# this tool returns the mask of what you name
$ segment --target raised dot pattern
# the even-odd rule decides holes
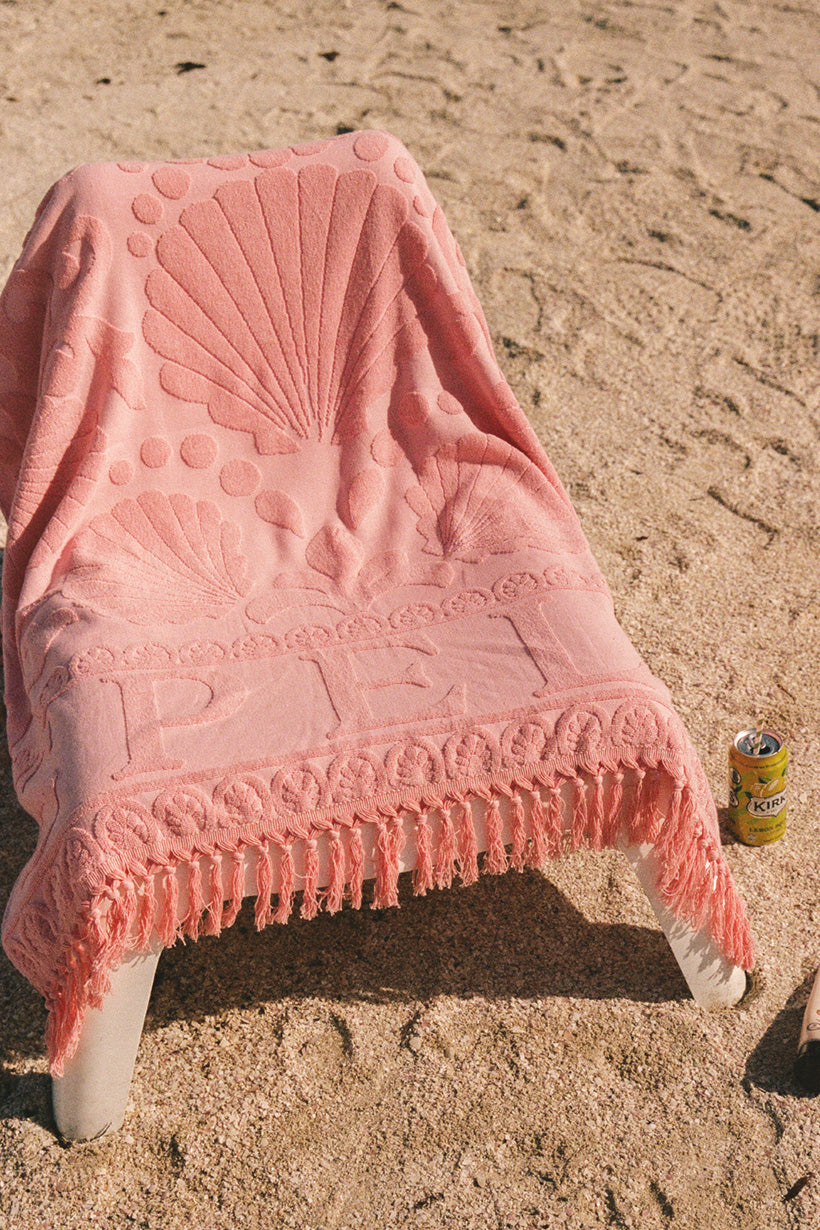
[[[222,466],[219,477],[221,487],[228,495],[235,496],[250,495],[257,487],[262,478],[259,468],[254,463],[241,459],[235,459]]]
[[[280,150],[262,151],[249,155],[249,162],[255,166],[264,169],[278,167],[283,165],[292,157],[292,152],[289,148]]]
[[[194,469],[204,469],[212,465],[217,455],[217,444],[212,436],[197,433],[186,436],[180,447],[180,454],[185,464]]]
[[[230,155],[208,159],[208,165],[216,169],[227,171],[238,170],[248,163],[245,155]]]
[[[140,455],[143,464],[149,468],[159,468],[165,465],[171,456],[171,446],[165,438],[156,436],[147,438],[141,446]]]
[[[356,137],[353,147],[355,155],[363,161],[372,162],[379,160],[387,151],[389,147],[389,141],[385,134],[376,132],[365,132]]]
[[[415,172],[413,164],[408,158],[401,156],[394,161],[394,171],[397,177],[404,182],[411,183],[415,180]]]
[[[132,464],[127,460],[120,460],[113,463],[109,469],[109,479],[112,484],[117,485],[122,485],[128,483],[133,478],[134,470]]]
[[[144,232],[136,231],[128,235],[127,244],[128,248],[131,254],[137,257],[144,257],[150,254],[154,246],[152,238]]]
[[[321,153],[327,148],[328,141],[315,141],[291,147],[292,153],[298,156],[305,157]]]
[[[156,197],[143,193],[134,198],[132,205],[132,212],[138,221],[146,225],[152,225],[159,221],[163,213],[163,206],[161,201]]]
[[[153,173],[152,180],[157,190],[165,197],[172,200],[177,200],[183,197],[190,188],[190,175],[179,166],[165,165]]]

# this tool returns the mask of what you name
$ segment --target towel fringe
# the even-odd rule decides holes
[[[648,784],[644,806],[645,816],[645,823],[643,840],[652,844],[658,839],[663,823],[664,775],[657,769],[653,769],[647,774]]]
[[[563,813],[563,802],[560,784],[553,778],[548,784],[549,797],[546,829],[547,853],[550,858],[560,857],[563,849],[564,820]]]
[[[541,868],[546,862],[548,855],[548,819],[541,793],[541,788],[539,782],[521,783],[526,792],[525,796],[530,802],[530,836],[526,859],[528,867]]]
[[[171,947],[175,942],[177,937],[179,888],[175,865],[169,863],[162,868],[162,911],[158,926],[159,939],[164,947]]]
[[[364,873],[364,851],[360,825],[355,825],[350,829],[349,856],[348,887],[352,908],[361,909],[363,895]]]
[[[379,815],[376,819],[377,835],[375,851],[375,890],[371,908],[376,909],[399,905],[398,896],[399,858],[404,839],[403,828],[399,817]]]
[[[432,832],[427,811],[420,807],[414,811],[415,817],[414,831],[417,851],[416,863],[413,873],[413,882],[414,894],[423,895],[435,884],[432,857]]]
[[[279,884],[278,903],[273,918],[275,922],[285,924],[291,915],[294,888],[295,874],[292,849],[292,843],[284,838],[279,844]]]
[[[521,873],[527,864],[527,840],[525,811],[523,799],[520,792],[516,789],[511,796],[511,825],[512,845],[510,857],[510,866]]]
[[[230,875],[230,883],[228,891],[228,904],[223,913],[222,926],[227,927],[233,925],[240,910],[244,894],[245,878],[245,867],[244,850],[231,850]]]
[[[260,931],[272,921],[273,868],[270,853],[269,843],[265,841],[259,841],[255,846],[257,853],[256,884],[256,897],[254,913],[255,930]]]
[[[304,885],[300,915],[303,919],[310,920],[316,916],[319,908],[317,892],[318,888],[319,860],[318,843],[313,835],[305,844],[305,874]]]
[[[467,797],[457,796],[460,807],[458,819],[458,853],[457,862],[458,874],[463,884],[467,886],[475,882],[479,877],[477,839],[475,829],[471,803]]]
[[[580,774],[576,774],[573,779],[573,811],[571,827],[571,838],[570,842],[572,851],[576,851],[581,848],[587,843],[588,835],[587,787],[584,779]]]
[[[439,805],[438,810],[440,818],[438,843],[435,867],[435,885],[439,888],[450,888],[457,872],[458,856],[458,845],[456,828],[453,818],[451,805],[445,801]]]
[[[598,851],[602,850],[605,820],[604,807],[604,781],[603,774],[599,771],[594,777],[594,783],[592,809],[589,819],[589,845],[593,850]]]
[[[198,940],[205,905],[203,894],[202,872],[199,854],[195,851],[188,864],[188,875],[187,879],[188,895],[188,909],[182,925],[185,934],[194,940]]]
[[[708,925],[712,937],[730,961],[747,969],[753,965],[754,953],[747,918],[715,836],[703,826],[697,795],[686,776],[661,767],[630,764],[631,782],[628,790],[622,768],[541,769],[534,777],[521,776],[495,790],[484,787],[440,797],[429,794],[412,804],[356,815],[351,822],[329,826],[329,885],[323,894],[318,891],[320,860],[316,836],[251,838],[230,851],[230,884],[223,892],[223,850],[197,851],[187,863],[187,906],[181,919],[177,865],[169,861],[141,866],[103,890],[81,914],[65,956],[58,989],[49,1002],[48,1044],[52,1073],[59,1075],[76,1048],[86,1008],[99,1005],[110,988],[110,974],[128,950],[148,951],[157,938],[167,947],[180,936],[216,935],[235,920],[245,892],[245,853],[256,850],[255,927],[289,921],[296,889],[293,842],[303,843],[304,881],[300,914],[310,920],[323,908],[332,914],[341,909],[346,895],[355,909],[361,907],[365,867],[363,829],[366,824],[375,830],[373,908],[397,907],[400,857],[404,841],[403,813],[413,815],[416,855],[412,878],[416,894],[450,886],[456,876],[466,885],[478,879],[477,837],[472,802],[482,799],[487,844],[482,871],[496,875],[508,869],[538,868],[561,853],[565,843],[572,848],[613,846],[622,833],[629,841],[654,843],[659,865],[658,891],[678,918],[695,929]],[[504,823],[500,802],[509,797],[509,857],[504,844]],[[277,851],[279,891],[274,909],[274,847]]]
[[[156,905],[155,898],[153,873],[147,872],[141,884],[139,893],[137,947],[141,951],[147,951],[150,945],[153,928],[153,923]]]
[[[646,804],[645,791],[646,772],[642,766],[638,765],[635,768],[636,780],[632,806],[628,815],[628,825],[631,841],[636,844],[644,842],[645,816],[645,808]]]
[[[622,770],[616,769],[612,775],[612,782],[602,834],[602,845],[606,847],[614,845],[624,821],[622,812],[623,800],[623,787],[624,775]]]
[[[206,904],[207,912],[203,928],[205,935],[218,936],[222,930],[223,910],[223,895],[222,858],[221,852],[217,847],[211,854],[208,870],[208,892]]]
[[[486,798],[485,818],[486,832],[486,851],[484,865],[484,872],[491,874],[501,874],[509,868],[503,838],[503,823],[498,794],[489,794]]]
[[[343,907],[345,883],[345,850],[339,830],[335,828],[329,830],[330,852],[330,881],[324,897],[325,908],[331,914],[337,913]]]

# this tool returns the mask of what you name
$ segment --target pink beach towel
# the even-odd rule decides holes
[[[3,623],[9,737],[17,796],[41,827],[37,848],[14,888],[2,931],[7,955],[47,999],[52,1071],[72,1053],[87,1005],[98,1004],[125,949],[218,931],[235,919],[243,893],[245,853],[256,857],[256,925],[287,921],[298,889],[304,918],[362,900],[363,830],[376,838],[375,905],[396,903],[401,815],[414,817],[417,893],[479,873],[470,800],[486,801],[486,872],[540,865],[567,846],[609,847],[620,835],[657,844],[663,893],[681,919],[709,929],[731,961],[749,968],[753,952],[744,912],[721,852],[716,814],[700,765],[662,684],[652,676],[615,620],[611,599],[564,489],[502,376],[459,250],[416,164],[393,137],[366,131],[280,151],[185,162],[83,165],[48,192],[0,303],[0,502],[10,524],[4,568]],[[331,844],[331,883],[317,892],[318,834]],[[513,847],[503,846],[499,800],[509,798]]]

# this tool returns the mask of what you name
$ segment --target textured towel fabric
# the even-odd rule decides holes
[[[8,726],[17,794],[40,825],[39,845],[12,892],[2,935],[8,955],[47,999],[52,1070],[73,1052],[86,1006],[99,1003],[123,950],[218,930],[234,920],[243,894],[246,853],[254,853],[257,925],[287,920],[298,890],[304,917],[362,899],[363,833],[376,841],[375,905],[395,903],[402,816],[415,824],[415,891],[478,875],[471,799],[486,801],[486,871],[540,864],[566,846],[611,846],[621,833],[657,844],[663,892],[681,918],[708,926],[731,960],[748,967],[753,953],[745,915],[721,853],[716,815],[701,768],[664,688],[650,673],[615,620],[610,596],[564,490],[501,374],[459,250],[417,166],[396,139],[370,131],[279,151],[185,162],[84,165],[63,178],[45,198],[0,303],[0,502],[10,522],[2,605]],[[330,884],[318,893],[318,833],[330,844]],[[503,846],[500,801],[506,796],[513,845]]]

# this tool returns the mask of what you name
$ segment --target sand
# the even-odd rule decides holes
[[[535,1230],[545,1227],[808,1228],[820,1225],[819,1105],[792,1082],[792,1064],[800,1018],[820,946],[818,815],[820,386],[820,4],[752,1],[393,3],[2,0],[0,14],[0,276],[11,268],[40,196],[72,164],[97,159],[184,157],[285,145],[359,127],[387,127],[414,152],[461,243],[506,374],[569,489],[630,636],[671,690],[705,763],[716,800],[726,804],[726,749],[735,732],[759,714],[786,734],[792,755],[790,829],[773,847],[751,850],[726,837],[726,854],[749,909],[760,954],[752,992],[739,1008],[710,1015],[695,1006],[630,871],[618,855],[575,855],[547,869],[413,900],[405,883],[400,911],[347,913],[254,934],[248,910],[223,938],[172,950],[162,959],[122,1133],[70,1149],[55,1139],[42,1041],[42,1002],[3,957],[0,961],[0,1224],[17,1227],[286,1228],[333,1230],[395,1226]],[[4,898],[35,842],[34,824],[15,806],[6,758],[0,817],[0,897]]]

